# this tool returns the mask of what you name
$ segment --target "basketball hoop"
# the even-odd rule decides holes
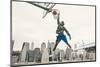
[[[58,14],[61,12],[57,9],[53,9],[52,12],[54,19],[57,19],[58,18]]]

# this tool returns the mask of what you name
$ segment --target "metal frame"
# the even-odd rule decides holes
[[[12,65],[11,60],[12,62],[12,57],[11,59],[12,53],[12,1],[13,1],[15,0],[10,0],[10,26],[11,24],[10,29],[10,66],[12,67],[25,66],[31,66],[40,65],[44,65],[57,64],[68,64],[66,63],[68,62],[59,63],[51,63],[41,64],[37,64],[23,65],[18,65],[16,66]],[[65,3],[61,3],[47,2],[40,2],[34,1],[32,2],[41,3],[46,3],[57,4],[68,5],[81,6],[95,7],[95,45],[97,46],[97,39],[96,41],[97,37],[96,39],[97,35],[97,31],[96,30],[97,30],[96,25],[97,27],[96,21],[97,23],[96,19],[97,21],[96,16],[97,18],[96,14],[97,16],[97,11],[96,7],[97,9],[96,5],[92,5],[82,4],[77,4]],[[88,62],[96,62],[96,58],[95,56],[95,60],[93,61],[79,61],[73,62],[69,62],[67,63],[75,63]],[[28,1],[19,1],[22,2],[26,2]],[[47,8],[46,10],[48,10]],[[96,49],[94,50],[96,51]],[[96,57],[96,53],[95,54]],[[28,3],[29,3],[30,2],[28,2]],[[35,4],[34,3],[34,5],[35,5]],[[45,8],[44,7],[44,9],[45,9]]]

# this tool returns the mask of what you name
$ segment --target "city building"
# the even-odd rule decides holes
[[[53,58],[54,56],[53,53],[54,55],[53,50],[55,43],[53,42],[49,42],[48,40],[48,47],[47,47],[49,54],[49,61],[53,61]]]
[[[66,60],[70,60],[71,62],[72,54],[72,49],[68,48],[67,47],[65,52]]]
[[[47,48],[45,48],[42,54],[41,64],[42,63],[49,63],[49,53]]]
[[[59,54],[60,52],[60,61],[63,61],[64,59],[64,50],[60,50]]]
[[[18,63],[20,59],[20,56],[21,52],[19,51],[13,51],[12,54],[11,58],[12,56],[11,60],[12,58],[11,62],[14,63]]]
[[[32,42],[31,45],[31,49],[29,50],[34,50],[34,42]]]
[[[40,50],[40,48],[35,48],[34,51],[34,60],[36,63],[40,63],[41,62],[42,54]]]
[[[26,61],[29,62],[34,62],[34,54],[35,56],[34,50],[28,50],[26,56]]]
[[[53,56],[54,61],[59,61],[60,56],[59,51],[60,53],[60,49],[58,48],[57,47],[54,53],[54,58]]]
[[[46,45],[44,41],[41,45],[41,53],[43,53],[46,48]]]
[[[26,60],[26,56],[27,52],[29,49],[29,42],[24,42],[22,47],[21,54],[20,58],[21,56],[20,60],[21,62],[25,62]]]
[[[41,45],[41,52],[42,54],[41,63],[48,63],[49,61],[49,53],[47,48],[46,47],[46,43],[44,41]]]
[[[87,48],[85,48],[85,49],[87,53],[86,54],[86,59],[91,60],[96,60],[96,53],[95,55],[96,50],[96,46],[95,45]]]

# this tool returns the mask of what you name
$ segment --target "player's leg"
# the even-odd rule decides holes
[[[71,47],[69,43],[68,44],[67,38],[64,34],[62,40],[67,44],[70,49]]]
[[[53,49],[54,52],[57,46],[61,40],[61,36],[59,35],[58,34],[56,41],[56,43]]]
[[[61,40],[61,35],[58,35],[56,41],[56,43],[53,50],[54,52],[57,46]]]
[[[71,48],[72,48],[68,42],[66,43],[70,49]]]
[[[53,49],[54,52],[56,48],[60,41],[61,40],[56,40],[56,43]]]

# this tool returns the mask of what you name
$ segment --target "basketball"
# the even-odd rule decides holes
[[[55,11],[53,11],[53,15],[56,15],[58,13]]]
[[[58,18],[58,14],[61,12],[57,9],[53,9],[52,12],[54,19],[57,19]]]

